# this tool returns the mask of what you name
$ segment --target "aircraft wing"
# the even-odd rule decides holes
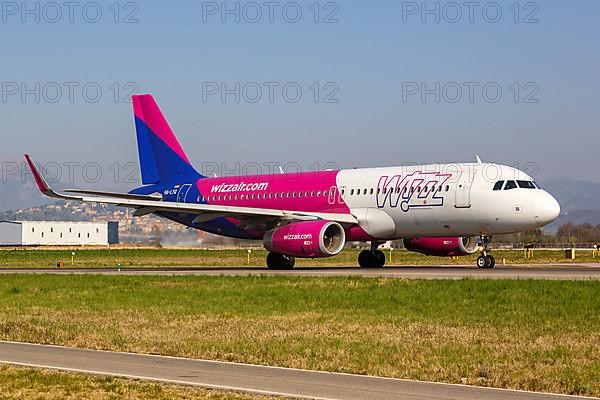
[[[59,199],[86,202],[109,204],[136,209],[133,216],[139,216],[162,211],[197,215],[196,222],[202,222],[224,216],[228,217],[241,218],[255,217],[279,220],[314,220],[323,219],[345,224],[355,224],[359,222],[352,214],[334,213],[310,212],[260,208],[188,203],[165,202],[156,195],[139,195],[123,193],[105,192],[82,190],[68,190],[69,194],[58,193],[49,186],[34,164],[29,155],[25,154],[25,157],[40,191],[47,196]]]

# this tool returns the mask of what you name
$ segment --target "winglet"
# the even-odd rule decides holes
[[[39,189],[44,195],[55,198],[66,199],[70,198],[70,196],[65,196],[55,192],[55,191],[50,188],[33,162],[28,154],[24,154],[25,158],[27,162]]]
[[[24,154],[25,158],[27,162],[32,173],[36,183],[40,191],[45,194],[50,191],[49,187],[34,164],[29,154]]]

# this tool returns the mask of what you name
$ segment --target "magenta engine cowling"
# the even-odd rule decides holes
[[[272,230],[265,233],[263,240],[266,249],[273,252],[301,258],[307,258],[328,257],[336,255],[343,249],[345,242],[345,233],[343,228],[338,222],[319,220],[292,223]]]
[[[447,257],[450,256],[462,256],[472,254],[477,251],[479,246],[476,240],[471,237],[424,237],[422,238],[412,238],[404,239],[404,245],[407,250],[421,253],[427,255]]]

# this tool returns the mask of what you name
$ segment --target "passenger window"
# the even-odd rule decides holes
[[[504,181],[500,181],[496,182],[493,188],[494,191],[498,191],[501,190],[504,183]]]
[[[350,195],[353,195],[354,193],[354,189],[351,189]]]
[[[448,184],[447,186],[446,184],[445,191],[448,192],[450,188]]]
[[[517,188],[517,185],[515,181],[507,181],[505,186],[504,189],[505,190],[509,190]]]
[[[370,190],[370,194],[373,195],[374,194],[374,190],[372,187]]]
[[[363,189],[363,195],[366,195],[367,193],[367,189],[365,189],[367,188]]]
[[[535,189],[535,185],[530,181],[519,180],[517,183],[520,188],[531,189]]]

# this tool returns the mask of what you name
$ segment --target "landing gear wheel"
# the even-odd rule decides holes
[[[385,265],[385,261],[386,261],[384,252],[380,250],[376,250],[374,253],[375,257],[375,263],[376,267],[381,268]]]
[[[477,259],[476,263],[478,268],[487,268],[488,263],[489,261],[488,257],[484,256],[479,256]]]
[[[491,239],[489,236],[481,235],[481,245],[483,248],[481,254],[477,259],[476,264],[478,268],[494,268],[495,264],[495,259],[492,255],[488,254],[489,252],[488,245]]]
[[[284,269],[291,269],[294,267],[295,263],[295,258],[291,256],[285,256],[283,257],[287,260],[286,263],[286,268]]]
[[[363,268],[371,268],[375,266],[375,259],[372,252],[368,250],[364,250],[359,253],[358,260],[359,266]]]
[[[285,255],[272,252],[269,252],[266,259],[267,267],[270,269],[284,270],[293,268],[295,264],[295,258],[290,256]]]
[[[359,253],[358,260],[359,266],[363,268],[382,268],[385,264],[385,255],[382,251],[378,250],[372,251],[364,250]]]

